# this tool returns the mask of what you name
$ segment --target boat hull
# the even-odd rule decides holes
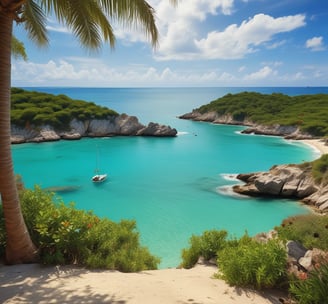
[[[96,174],[98,175],[94,175],[92,178],[92,182],[96,183],[100,183],[104,182],[107,178],[107,174]]]

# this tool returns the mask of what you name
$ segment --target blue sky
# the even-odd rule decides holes
[[[148,0],[155,9],[157,24],[160,34],[159,46],[155,51],[140,30],[129,30],[115,25],[117,43],[114,51],[105,44],[100,52],[91,54],[80,46],[78,42],[70,32],[50,17],[48,27],[50,42],[49,48],[39,49],[28,40],[22,26],[14,27],[15,35],[24,42],[28,56],[28,62],[12,59],[12,86],[128,87],[217,86],[221,87],[240,86],[328,86],[328,0],[180,0],[177,7],[173,7],[168,0]]]

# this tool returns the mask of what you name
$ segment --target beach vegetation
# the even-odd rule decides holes
[[[45,93],[25,90],[18,88],[11,88],[11,124],[23,127],[30,125],[38,126],[49,125],[57,129],[65,129],[73,119],[84,121],[92,119],[107,119],[112,116],[116,116],[119,114],[111,109],[105,107],[99,106],[92,102],[72,99],[65,95],[61,94],[56,96],[56,95]]]
[[[216,112],[220,115],[231,115],[237,121],[243,122],[246,119],[255,123],[266,125],[298,126],[303,133],[308,133],[314,136],[324,137],[328,135],[328,123],[327,119],[328,113],[328,107],[326,106],[328,102],[328,94],[317,94],[309,95],[289,96],[281,93],[263,94],[255,92],[243,92],[235,94],[228,94],[196,109],[201,113],[212,112]]]
[[[328,215],[306,214],[305,215],[301,215],[289,217],[282,221],[282,225],[275,227],[275,229],[278,233],[279,238],[286,241],[291,240],[297,241],[301,244],[308,249],[317,248],[328,252]]]
[[[312,162],[312,175],[314,178],[316,183],[319,184],[324,184],[324,185],[328,184],[328,154],[324,154],[318,159]]]
[[[24,189],[20,191],[20,198],[22,211],[31,239],[38,249],[38,253],[41,263],[46,264],[74,264],[91,268],[111,269],[126,272],[138,271],[148,269],[157,269],[160,260],[151,254],[147,248],[141,246],[137,230],[135,221],[123,220],[117,223],[105,218],[101,219],[92,212],[76,209],[73,203],[66,205],[57,197],[52,193],[35,186],[35,189]],[[3,258],[6,243],[3,217],[1,216],[0,223],[0,253]],[[0,208],[0,216],[2,213],[2,208]]]
[[[214,277],[223,279],[231,285],[254,288],[259,290],[264,288],[281,287],[286,283],[287,277],[287,257],[285,248],[282,242],[278,239],[270,240],[265,243],[259,242],[246,233],[240,238],[231,238],[227,239],[228,235],[225,230],[212,230],[204,232],[201,236],[194,235],[189,239],[190,246],[182,251],[182,261],[181,266],[185,268],[190,268],[194,266],[201,256],[206,261],[210,261],[214,263],[219,267],[219,271]]]
[[[300,304],[328,304],[328,263],[318,265],[311,271],[301,278],[294,277],[291,279],[290,286],[289,290],[293,299],[294,299]]]
[[[207,261],[212,259],[216,259],[218,251],[224,247],[226,243],[226,239],[228,235],[227,231],[223,230],[217,231],[219,230],[208,230],[210,231],[205,231],[202,235],[198,236],[199,235],[192,235],[189,241],[190,246],[182,250],[182,261],[181,266],[188,269],[193,267],[197,262],[200,257],[202,257]]]
[[[286,264],[287,260],[286,251],[282,243],[278,240],[272,239],[265,243],[261,243],[245,234],[244,236],[237,241],[230,242],[221,250],[218,253],[217,263],[219,268],[219,271],[216,276],[217,278],[224,279],[228,284],[241,287],[249,287],[259,290],[267,288],[271,288],[281,286],[286,282],[287,274]]]

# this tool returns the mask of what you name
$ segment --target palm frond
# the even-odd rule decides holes
[[[157,45],[159,36],[155,20],[155,11],[146,0],[27,0],[24,9],[24,16],[26,19],[26,28],[28,31],[31,39],[35,41],[40,45],[48,43],[45,25],[46,20],[45,16],[54,14],[59,22],[71,29],[78,38],[83,46],[95,50],[100,48],[103,41],[109,42],[112,48],[115,43],[115,36],[111,25],[113,20],[127,27],[141,28],[149,39],[155,48]],[[169,0],[173,5],[177,5],[179,0]]]
[[[20,41],[14,36],[12,36],[12,40],[11,45],[12,56],[17,59],[20,58],[21,58],[25,61],[27,61],[27,55],[25,49],[24,44]]]
[[[48,40],[46,26],[45,27],[46,21],[46,17],[43,11],[39,5],[35,1],[29,0],[31,1],[26,1],[23,7],[23,11],[22,18],[24,20],[24,24],[25,28],[28,33],[30,39],[40,46],[44,46],[48,44]]]
[[[109,41],[110,45],[113,47],[115,43],[115,37],[111,26],[102,9],[96,1],[92,0],[48,0],[41,0],[43,6],[46,12],[49,14],[53,13],[59,22],[71,29],[75,36],[79,39],[82,46],[92,50],[96,50],[100,48],[103,41]]]
[[[155,10],[149,5],[147,1],[141,0],[97,0],[108,16],[112,19],[121,23],[126,26],[132,26],[136,28],[140,26],[144,29],[146,35],[150,40],[153,46],[156,46],[158,42],[158,32],[155,21]],[[176,0],[170,0],[175,2]]]

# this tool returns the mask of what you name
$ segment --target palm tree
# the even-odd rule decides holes
[[[22,0],[0,0],[0,39],[1,43],[0,54],[0,191],[6,229],[6,263],[11,264],[31,262],[37,260],[37,249],[32,242],[23,219],[15,179],[11,149],[10,134],[11,136],[10,115],[11,65],[12,38],[13,22],[22,23],[27,31],[30,39],[40,46],[47,45],[48,41],[46,26],[47,16],[51,14],[55,16],[58,21],[69,28],[79,40],[82,46],[95,51],[100,48],[103,41],[109,43],[112,48],[115,44],[115,36],[110,22],[114,21],[130,26],[140,26],[154,47],[158,41],[158,33],[155,21],[155,11],[146,1],[142,0]],[[179,0],[171,0],[173,4]]]

